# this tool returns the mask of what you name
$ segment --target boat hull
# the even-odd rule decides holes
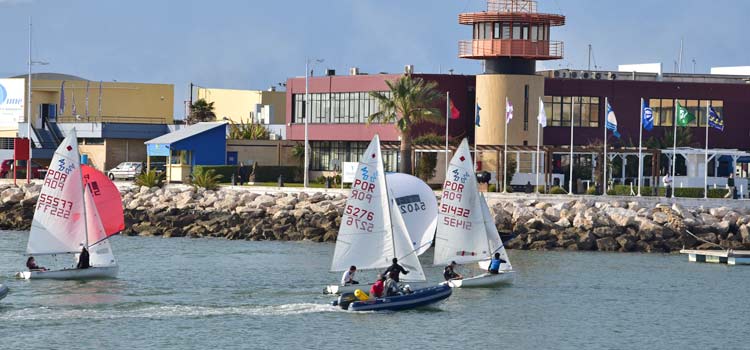
[[[6,297],[9,292],[9,288],[1,284],[0,285],[0,300],[1,300]]]
[[[488,288],[511,284],[513,283],[515,272],[511,271],[503,271],[497,274],[492,274],[488,273],[464,279],[447,281],[441,284],[454,288]]]
[[[16,278],[29,279],[43,279],[66,280],[82,280],[97,279],[116,278],[119,268],[116,266],[96,267],[92,267],[85,269],[69,269],[46,271],[25,271],[16,273]]]
[[[452,293],[452,289],[444,284],[415,290],[409,294],[378,298],[372,300],[362,301],[353,301],[349,303],[341,303],[338,305],[351,311],[401,311],[425,306],[437,303],[448,298]],[[345,294],[338,299],[340,300],[352,297]]]
[[[372,285],[371,283],[369,284],[363,284],[347,285],[343,286],[339,285],[329,285],[324,288],[324,294],[329,294],[340,295],[350,293],[354,293],[355,290],[359,289],[363,291],[367,292],[371,289]],[[426,282],[410,282],[402,281],[401,284],[407,284],[411,287],[416,288],[424,288],[429,286]]]

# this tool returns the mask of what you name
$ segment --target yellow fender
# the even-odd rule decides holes
[[[361,301],[365,301],[369,300],[369,298],[368,294],[364,292],[360,289],[356,289],[354,293],[355,297],[359,300]]]

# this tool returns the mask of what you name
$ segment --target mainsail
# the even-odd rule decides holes
[[[40,193],[32,222],[27,249],[27,254],[47,254],[78,253],[86,241],[86,233],[80,162],[76,135],[71,135],[64,139],[55,152],[44,180]]]
[[[411,272],[402,278],[406,281],[423,281],[425,277],[400,213],[394,202],[390,204],[380,148],[379,137],[376,135],[360,159],[352,186],[352,190],[345,206],[335,248],[331,271],[347,271],[352,264],[359,269],[376,269],[388,267],[395,256]]]
[[[408,234],[411,239],[411,243],[417,255],[421,255],[427,251],[431,246],[434,238],[437,224],[437,211],[438,207],[436,198],[434,192],[425,182],[418,178],[411,175],[400,173],[387,173],[386,178],[387,186],[391,193],[393,198],[406,226]]]
[[[87,165],[81,165],[84,185],[88,187],[93,198],[99,216],[104,227],[106,234],[105,238],[118,233],[125,228],[124,217],[121,195],[119,191],[112,181],[103,173]],[[89,238],[89,244],[93,244],[99,240],[93,241]]]
[[[475,262],[488,259],[493,254],[492,239],[488,238],[490,234],[487,230],[484,212],[482,205],[483,199],[479,195],[478,188],[468,143],[464,138],[451,161],[443,188],[442,196],[439,208],[434,260],[434,265],[444,265],[454,261],[460,264]],[[493,234],[497,235],[496,228]]]

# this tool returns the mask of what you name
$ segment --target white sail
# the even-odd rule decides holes
[[[86,185],[84,196],[86,207],[86,213],[88,240],[87,238],[88,245],[90,265],[95,267],[110,266],[117,265],[106,233],[100,217],[92,194],[89,187]]]
[[[80,251],[86,240],[84,205],[82,195],[83,189],[81,175],[80,159],[76,137],[74,134],[64,139],[55,152],[44,180],[40,193],[32,222],[27,249],[27,254],[47,254],[76,253]]]
[[[418,178],[407,174],[399,173],[387,173],[386,178],[387,186],[395,201],[404,222],[413,247],[412,249],[416,249],[416,255],[422,255],[431,247],[437,225],[437,211],[438,207],[437,200],[433,191],[425,182]]]
[[[359,269],[370,269],[383,268],[389,266],[395,253],[384,170],[380,148],[379,137],[376,135],[360,159],[350,195],[347,200],[339,230],[331,267],[331,271],[347,271],[351,265],[355,265]]]
[[[392,233],[395,251],[395,255],[398,259],[399,264],[403,266],[410,273],[402,275],[400,279],[407,282],[417,282],[426,280],[422,267],[417,254],[418,250],[413,245],[401,212],[394,199],[391,204],[390,209],[393,229]]]
[[[479,199],[482,209],[487,237],[491,251],[491,256],[494,256],[494,253],[500,253],[500,258],[507,262],[500,265],[501,270],[512,270],[512,266],[501,238],[494,221],[494,217],[489,208],[484,197],[480,195]],[[489,260],[480,263],[480,268],[486,270],[489,266]]]
[[[459,264],[481,261],[489,258],[492,252],[487,237],[485,224],[472,160],[467,141],[464,138],[451,161],[443,188],[439,211],[436,237],[434,261],[434,265],[444,265],[454,261]]]

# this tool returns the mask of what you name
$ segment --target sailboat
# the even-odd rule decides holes
[[[56,150],[43,183],[32,222],[27,249],[27,255],[75,255],[76,259],[84,246],[89,251],[90,267],[83,269],[73,267],[54,270],[38,270],[17,272],[16,277],[27,279],[78,279],[115,278],[118,272],[118,266],[112,251],[108,238],[122,230],[124,226],[124,220],[120,194],[114,184],[102,173],[90,167],[81,165],[77,139],[74,131],[71,136],[66,137]]]
[[[435,241],[434,265],[446,265],[454,261],[458,264],[478,263],[480,269],[487,270],[490,258],[496,253],[500,254],[501,259],[508,263],[502,263],[498,274],[486,273],[463,279],[443,282],[452,287],[487,287],[510,283],[513,279],[513,269],[485,199],[479,192],[468,143],[465,138],[458,148],[450,163],[442,194],[438,216],[438,223]]]
[[[382,269],[390,266],[392,258],[398,258],[399,263],[410,272],[400,278],[403,282],[426,281],[422,267],[407,231],[405,223],[394,197],[389,191],[386,182],[379,139],[376,135],[360,159],[350,195],[347,200],[338,234],[331,269],[334,273],[348,270],[353,264],[360,270]],[[419,306],[442,300],[450,296],[450,289],[432,287],[427,291],[416,290],[414,294],[419,296],[408,300],[397,301],[386,298],[379,298],[366,301],[357,301],[340,306],[354,310],[372,310],[401,309]]]

